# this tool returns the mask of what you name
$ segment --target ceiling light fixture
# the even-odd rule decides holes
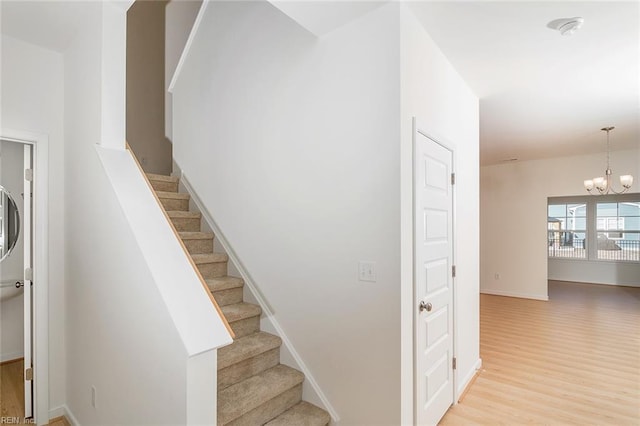
[[[572,18],[558,29],[563,36],[568,36],[573,34],[583,25],[584,19],[580,17]]]
[[[633,175],[624,175],[620,176],[620,182],[623,188],[621,191],[615,191],[611,185],[612,172],[609,164],[610,160],[610,149],[609,134],[611,130],[616,128],[612,126],[601,128],[601,130],[607,132],[607,167],[605,173],[605,177],[599,177],[584,181],[584,187],[591,195],[595,195],[591,192],[595,187],[599,194],[594,194],[597,195],[603,195],[611,193],[616,194],[620,194],[624,193],[630,189],[633,182]]]
[[[575,33],[579,29],[580,29],[584,22],[584,18],[580,17],[575,17],[571,18],[567,18],[557,19],[552,21],[547,24],[548,27],[559,31],[561,35],[565,36],[569,36]]]

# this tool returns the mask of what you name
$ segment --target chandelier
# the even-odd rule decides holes
[[[614,190],[611,184],[612,172],[609,164],[610,160],[610,153],[609,132],[616,127],[611,126],[602,128],[601,130],[607,132],[607,165],[605,173],[605,177],[598,177],[588,180],[584,180],[584,187],[591,195],[603,195],[611,193],[616,194],[620,194],[624,193],[630,189],[633,182],[633,175],[624,175],[620,176],[620,182],[623,188],[621,191]],[[595,188],[599,194],[595,194],[591,191]]]

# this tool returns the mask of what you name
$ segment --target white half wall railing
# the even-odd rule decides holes
[[[187,379],[186,390],[186,424],[215,424],[217,413],[216,407],[217,395],[217,349],[232,343],[232,338],[225,324],[225,320],[220,316],[208,293],[165,216],[135,159],[129,150],[95,146],[99,157],[150,272],[158,292],[181,340],[186,354],[185,374]]]

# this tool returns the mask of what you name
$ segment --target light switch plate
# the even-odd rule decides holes
[[[372,282],[376,282],[376,266],[375,262],[369,261],[360,261],[358,265],[359,269],[359,280],[362,281]]]

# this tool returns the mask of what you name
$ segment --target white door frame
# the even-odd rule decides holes
[[[24,357],[23,368],[25,373],[24,382],[24,414],[25,418],[29,418],[33,417],[33,377],[27,378],[26,371],[32,371],[33,363],[33,326],[32,319],[33,303],[32,292],[33,277],[27,273],[27,268],[32,270],[33,266],[32,260],[33,224],[32,212],[33,202],[33,178],[27,180],[27,170],[33,170],[32,158],[33,158],[33,144],[21,144],[23,149],[23,164],[24,170],[22,178],[23,182],[23,217],[22,221],[23,243],[23,316],[24,320],[23,327],[24,333],[23,337]]]
[[[457,151],[454,144],[444,138],[427,131],[417,118],[413,116],[412,145],[412,184],[414,186],[416,172],[415,167],[415,161],[417,138],[419,133],[452,152],[452,173],[456,173],[457,155]],[[453,337],[453,357],[457,358],[457,338],[458,334],[457,329],[457,291],[456,278],[453,276],[452,281]],[[457,232],[456,197],[456,185],[452,185],[452,242],[453,246],[452,253],[452,265],[456,265]],[[417,325],[412,317],[413,355],[413,375],[414,379],[413,390],[413,425],[417,422],[416,414],[417,406],[417,393],[415,387],[416,367],[415,350],[416,352],[415,332]],[[412,246],[414,247],[413,258],[412,301],[416,301],[415,258],[415,207],[415,188],[412,186],[412,209],[414,213],[413,222],[413,237]],[[457,404],[459,395],[457,393],[458,383],[457,370],[453,370],[453,405]],[[418,309],[414,305],[413,309]]]
[[[48,295],[48,281],[49,277],[48,262],[48,154],[48,135],[5,128],[0,128],[0,139],[19,143],[32,145],[33,167],[34,173],[32,189],[34,193],[32,217],[33,227],[33,305],[33,370],[34,376],[33,413],[36,424],[47,424],[49,419],[49,339],[48,320],[49,316]]]

